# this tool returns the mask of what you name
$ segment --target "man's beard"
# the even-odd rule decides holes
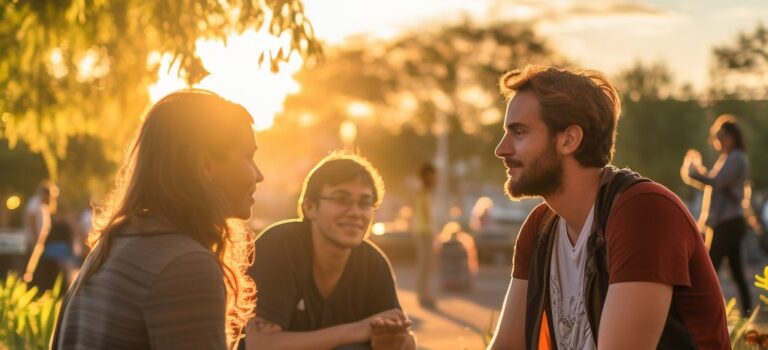
[[[555,150],[554,144],[550,144],[541,156],[530,163],[528,167],[523,169],[517,181],[513,181],[509,176],[505,185],[505,193],[510,199],[515,200],[532,197],[546,197],[555,193],[561,189],[563,180],[563,174],[562,163]],[[511,162],[505,160],[505,164]]]

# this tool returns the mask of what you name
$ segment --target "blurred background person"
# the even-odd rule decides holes
[[[89,253],[89,249],[86,243],[87,238],[93,227],[93,214],[94,216],[93,208],[100,207],[100,201],[96,200],[96,196],[92,196],[80,212],[77,218],[77,222],[75,226],[73,250],[74,254],[82,260]]]
[[[413,207],[411,231],[413,236],[416,253],[416,291],[418,296],[418,300],[421,306],[427,308],[435,308],[435,302],[431,287],[432,273],[435,257],[433,243],[434,245],[434,216],[432,204],[437,175],[435,167],[430,163],[424,163],[419,171],[420,187],[413,197]]]
[[[32,280],[35,269],[44,250],[46,240],[51,229],[52,214],[56,213],[59,188],[52,182],[48,180],[43,180],[37,188],[36,194],[30,199],[25,207],[24,214],[24,223],[26,234],[26,264],[24,276],[24,280],[28,282]]]
[[[711,241],[709,254],[716,271],[718,270],[723,257],[727,257],[731,269],[732,277],[738,289],[742,312],[746,316],[751,309],[752,302],[748,284],[745,277],[742,253],[742,243],[747,232],[747,223],[745,219],[744,202],[747,198],[745,189],[749,180],[749,162],[742,132],[734,116],[726,114],[717,118],[710,129],[711,144],[720,154],[710,170],[703,166],[701,153],[696,150],[689,150],[684,159],[681,173],[684,183],[704,191],[704,198],[699,222],[705,225],[709,236],[707,241]]]
[[[477,199],[470,213],[469,223],[469,227],[475,234],[486,228],[490,224],[491,220],[491,211],[494,205],[492,199],[484,196]]]
[[[44,249],[33,274],[32,283],[42,290],[47,290],[53,287],[57,278],[61,275],[62,281],[62,292],[66,292],[68,286],[73,282],[82,261],[73,253],[73,245],[75,237],[75,232],[69,218],[65,215],[59,213],[53,216],[50,230],[44,245]]]
[[[437,240],[436,245],[437,255],[440,261],[440,279],[443,290],[450,291],[465,292],[473,289],[478,269],[478,261],[476,245],[473,237],[469,234],[463,231],[461,225],[457,222],[451,221],[444,226]]]
[[[34,196],[28,201],[24,211],[24,223],[28,237],[27,241],[28,253],[31,253],[32,249],[38,240],[39,237],[45,235],[50,230],[51,220],[51,215],[56,212],[59,189],[54,183],[48,180],[44,180],[39,185]]]

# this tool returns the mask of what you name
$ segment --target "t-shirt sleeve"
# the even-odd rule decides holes
[[[294,277],[290,257],[297,247],[289,247],[284,240],[279,237],[279,232],[267,232],[255,242],[255,260],[249,271],[250,276],[254,279],[257,289],[257,299],[256,316],[267,320],[281,326],[283,330],[288,329],[291,321],[292,311],[295,306],[296,295],[298,291]]]
[[[402,309],[396,291],[396,287],[393,273],[389,262],[385,256],[378,250],[374,248],[373,251],[375,255],[376,267],[375,266],[376,276],[376,280],[373,284],[379,287],[375,290],[374,302],[370,313],[373,314],[395,308]]]
[[[206,252],[191,252],[177,257],[166,266],[150,290],[144,302],[143,309],[151,348],[159,350],[184,349],[223,350],[227,349],[225,330],[225,290],[221,268],[213,256]]]
[[[640,184],[631,188],[617,201],[607,224],[606,235],[609,271],[609,284],[624,282],[655,282],[675,286],[690,286],[689,261],[695,247],[696,232],[695,225],[674,195],[659,192],[637,191],[635,187],[639,189],[657,185]]]
[[[538,232],[546,214],[549,209],[547,204],[543,203],[533,209],[523,224],[518,234],[514,250],[512,277],[516,279],[528,280],[529,269],[534,251]]]

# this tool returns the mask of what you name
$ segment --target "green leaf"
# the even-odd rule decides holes
[[[29,290],[20,297],[16,303],[17,303],[17,308],[22,309],[26,308],[37,294],[38,289],[37,287],[33,287],[33,288]]]

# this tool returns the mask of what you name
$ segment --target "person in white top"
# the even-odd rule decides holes
[[[40,237],[45,236],[50,228],[51,215],[56,212],[57,200],[60,191],[52,181],[44,180],[39,185],[34,196],[32,196],[25,207],[24,216],[24,225],[27,236],[27,254],[31,253],[32,249]]]
[[[57,202],[59,194],[59,188],[52,182],[48,180],[44,180],[39,185],[35,194],[29,201],[25,207],[24,216],[24,222],[26,238],[26,267],[24,276],[25,280],[30,281],[39,259],[43,251],[47,237],[51,227],[51,215],[56,212]]]

